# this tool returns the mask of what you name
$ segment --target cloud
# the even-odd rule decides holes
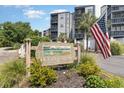
[[[25,17],[26,16],[30,19],[39,18],[43,18],[40,16],[47,14],[43,11],[41,10],[25,10],[24,13]]]
[[[50,20],[50,17],[46,17],[45,20]]]
[[[67,10],[65,9],[56,9],[58,10],[54,10],[49,13],[58,13],[63,12],[67,12]]]

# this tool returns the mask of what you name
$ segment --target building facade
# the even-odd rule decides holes
[[[43,36],[45,36],[49,37],[50,35],[50,28],[43,31]]]
[[[124,5],[105,5],[101,7],[101,13],[102,15],[104,11],[107,12],[108,17],[107,15],[107,20],[108,24],[107,22],[108,28],[108,29],[110,37],[111,37],[124,42],[124,40],[122,40],[124,37]]]
[[[69,12],[63,12],[59,13],[53,13],[51,14],[51,18],[50,25],[51,23],[50,27],[51,26],[50,30],[50,34],[51,40],[56,41],[59,36],[61,33],[65,33],[67,36],[67,38],[70,38],[72,30],[72,25],[73,19],[72,21],[73,14]]]
[[[84,38],[84,34],[82,30],[81,32],[78,27],[79,27],[79,21],[81,17],[84,13],[88,13],[88,12],[94,15],[95,15],[95,5],[85,5],[83,6],[79,6],[75,7],[75,18],[74,16],[75,24],[75,39],[80,40],[82,40]]]

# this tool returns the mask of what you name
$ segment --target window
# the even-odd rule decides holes
[[[118,6],[114,6],[113,8],[112,6],[112,10],[119,10],[119,7]]]
[[[121,26],[121,31],[124,31],[124,25]]]
[[[86,10],[90,13],[93,13],[92,9],[90,9]]]
[[[64,27],[62,23],[60,26],[62,29]]]
[[[112,29],[112,31],[116,31],[116,26],[113,26]]]
[[[117,31],[120,31],[121,29],[121,27],[119,26],[117,26]]]
[[[60,18],[60,19],[64,19],[62,15]]]

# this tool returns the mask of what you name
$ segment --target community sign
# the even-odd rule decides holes
[[[66,43],[59,43],[51,42],[47,42],[45,43],[39,43],[39,44],[36,51],[36,58],[41,60],[43,66],[58,65],[62,64],[66,64],[73,63],[74,61],[75,55],[75,51],[73,45],[74,44]]]

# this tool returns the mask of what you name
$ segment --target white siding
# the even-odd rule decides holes
[[[59,14],[58,15],[58,35],[59,37],[60,33],[66,33],[68,38],[69,38],[69,35],[71,31],[72,27],[72,20],[71,16],[72,18],[71,13],[61,13]]]

